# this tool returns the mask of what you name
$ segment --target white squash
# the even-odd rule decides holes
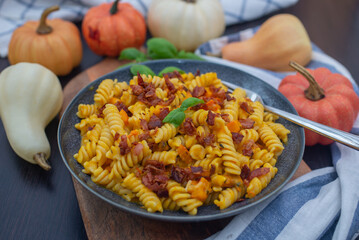
[[[209,40],[220,36],[225,31],[225,20],[223,10],[219,0],[153,0],[148,11],[148,26],[152,36],[164,38],[174,44],[178,49],[188,51],[193,51],[201,44]]]
[[[40,165],[43,169],[48,170],[52,167],[46,162],[50,155],[50,145],[45,132],[45,128],[50,121],[58,114],[61,108],[63,100],[62,88],[58,77],[52,72],[41,65],[34,63],[27,63],[23,62],[8,67],[1,72],[0,77],[0,114],[9,143],[17,155],[31,163]]]

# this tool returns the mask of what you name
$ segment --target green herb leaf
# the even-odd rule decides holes
[[[177,71],[180,73],[185,73],[184,71],[178,68],[173,66],[168,66],[170,67],[167,67],[162,70],[158,73],[158,76],[163,77],[163,74],[172,72]]]
[[[180,108],[181,108],[185,110],[190,107],[192,107],[198,104],[203,103],[204,103],[204,100],[193,97],[192,97],[185,99],[182,103]]]
[[[172,43],[167,40],[163,38],[152,38],[147,41],[147,51],[150,58],[155,59],[162,59],[175,58],[177,54],[177,49]]]
[[[163,122],[167,123],[171,123],[172,124],[176,127],[178,127],[183,122],[185,118],[185,114],[183,110],[184,109],[178,108],[169,113],[163,120]]]
[[[191,52],[185,52],[184,50],[180,50],[182,51],[179,51],[177,57],[183,59],[201,60],[205,60],[204,59],[195,54]]]
[[[133,76],[136,76],[137,74],[138,73],[148,75],[154,76],[155,74],[150,68],[144,65],[136,64],[135,64],[131,66],[130,70]]]
[[[119,57],[120,60],[136,60],[138,63],[137,59],[146,59],[146,57],[144,53],[135,48],[131,47],[129,48],[127,48],[121,51],[121,53]]]

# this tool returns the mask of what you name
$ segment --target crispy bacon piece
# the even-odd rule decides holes
[[[226,98],[226,94],[225,90],[221,88],[222,87],[217,88],[214,86],[212,85],[209,87],[211,92],[212,92],[212,97],[219,98],[221,100],[225,100]]]
[[[191,93],[193,97],[199,98],[199,97],[203,96],[206,92],[205,88],[203,87],[196,86],[193,90],[193,92]]]
[[[172,94],[173,95],[170,95],[168,99],[165,101],[161,99],[157,98],[161,101],[158,102],[158,105],[165,106],[166,106],[170,105],[173,101],[175,99],[176,95]]]
[[[192,118],[186,118],[184,122],[183,123],[183,129],[185,134],[192,136],[196,135],[196,129],[194,124],[192,120]]]
[[[228,101],[236,100],[236,98],[232,96],[231,96],[229,92],[226,92],[225,94],[227,102]]]
[[[211,133],[207,136],[206,136],[203,134],[197,135],[196,138],[198,142],[199,143],[203,146],[205,147],[208,146],[213,146],[213,145],[215,141],[215,135]]]
[[[189,169],[186,169],[175,166],[173,166],[171,172],[171,178],[175,181],[179,183],[181,183],[185,181],[187,179],[190,172]]]
[[[147,86],[146,81],[145,83],[139,72],[137,72],[137,81],[138,85],[143,87],[144,88]]]
[[[144,176],[143,174],[142,180],[143,184],[154,192],[160,197],[168,197],[168,192],[166,188],[167,183],[169,179],[169,178],[165,172],[165,168],[164,164],[158,161],[152,160],[147,160],[145,166],[143,170]]]
[[[105,108],[107,103],[105,104],[100,108],[99,108],[98,112],[97,117],[102,118],[104,117],[103,112],[103,111]]]
[[[138,85],[130,85],[131,89],[132,89],[132,93],[137,96],[138,96],[142,93],[144,92],[144,88],[142,86]]]
[[[120,146],[120,153],[121,155],[125,155],[131,151],[130,147],[128,145],[127,141],[127,137],[126,135],[122,135],[120,139],[119,148]]]
[[[124,110],[128,116],[129,117],[133,116],[132,112],[130,111],[129,110],[127,106],[121,102],[116,102],[114,105],[117,107],[118,111]]]
[[[172,94],[176,92],[177,90],[173,83],[171,82],[168,75],[166,75],[164,76],[165,82],[170,93],[172,93]]]
[[[145,131],[149,130],[149,127],[147,121],[144,119],[140,119],[140,124],[141,128]]]
[[[150,119],[148,123],[148,129],[151,130],[156,128],[157,126],[158,128],[162,126],[162,122],[160,118],[159,119],[156,115],[152,115],[150,118]]]
[[[241,173],[240,176],[243,180],[248,179],[248,178],[250,174],[250,169],[246,163],[241,169]]]
[[[114,141],[117,141],[119,139],[120,135],[120,134],[116,132],[114,137]]]
[[[200,70],[198,68],[195,75],[194,74],[195,77],[200,76]]]
[[[259,177],[268,173],[269,171],[270,173],[270,169],[265,167],[261,167],[263,168],[258,168],[250,172],[249,177],[248,175],[248,179],[250,182],[253,178],[258,177]]]
[[[150,135],[148,131],[145,131],[145,132],[141,134],[138,136],[140,142],[141,141],[146,140],[151,137],[150,136]]]
[[[224,113],[220,115],[223,120],[228,123],[231,121],[229,117],[229,114],[225,113]]]
[[[241,134],[237,132],[231,132],[232,134],[233,143],[236,144],[240,144],[244,136]]]
[[[158,116],[161,121],[163,121],[164,118],[168,115],[170,111],[168,107],[164,107],[166,108],[161,108],[159,113]]]
[[[251,138],[250,140],[249,140],[245,143],[243,144],[242,153],[245,156],[252,156],[253,152],[253,149],[252,148],[255,143]]]
[[[255,121],[251,119],[247,118],[249,119],[240,119],[239,122],[240,122],[242,127],[245,129],[249,129],[253,128]]]
[[[172,72],[174,73],[174,75],[181,81],[183,82],[183,79],[181,74],[176,70]]]
[[[143,143],[137,143],[133,148],[132,150],[134,155],[137,156],[139,156],[141,154],[144,147],[142,144]]]
[[[214,126],[214,123],[216,115],[217,114],[213,113],[210,109],[208,113],[207,120],[206,120],[208,124],[208,125],[213,126]]]
[[[254,110],[253,109],[248,103],[249,102],[241,102],[240,105],[241,108],[245,111],[250,114],[253,113]]]

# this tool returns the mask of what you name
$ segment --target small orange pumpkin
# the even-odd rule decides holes
[[[118,56],[123,49],[130,47],[134,47],[138,48],[144,44],[146,37],[146,25],[144,17],[131,5],[127,3],[121,3],[117,0],[112,3],[104,3],[98,6],[90,8],[83,19],[82,28],[82,33],[87,43],[92,51],[99,55],[104,55],[114,57]]]
[[[345,77],[337,73],[332,73],[328,68],[318,68],[314,70],[307,69],[291,61],[290,66],[299,72],[295,75],[290,75],[285,77],[281,82],[278,89],[293,105],[300,116],[328,126],[348,132],[350,131],[358,114],[359,108],[359,100],[358,96],[354,91],[351,82]],[[305,129],[305,139],[307,147],[319,143],[326,146],[334,141],[309,130]]]
[[[51,20],[47,20],[47,16],[54,11],[59,10],[59,6],[52,6],[43,11],[40,21],[29,21],[14,31],[9,44],[9,50],[8,57],[11,65],[21,62],[26,62],[37,63],[42,65],[49,69],[57,75],[62,76],[68,74],[75,66],[79,65],[82,59],[82,46],[80,32],[74,23],[57,18]]]

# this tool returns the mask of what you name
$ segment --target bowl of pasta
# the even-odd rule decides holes
[[[119,69],[99,78],[81,90],[68,105],[61,118],[58,130],[58,143],[61,156],[67,168],[75,179],[96,196],[117,207],[128,212],[153,219],[183,222],[212,220],[232,216],[247,210],[273,196],[292,178],[300,163],[304,150],[304,129],[263,110],[261,103],[251,101],[246,95],[245,89],[249,89],[260,94],[266,104],[296,114],[295,109],[285,97],[273,87],[258,78],[240,70],[213,62],[189,60],[159,60],[143,63],[155,74],[136,74],[130,71],[130,66]],[[236,84],[237,88],[230,92],[225,82]],[[165,73],[162,70],[170,66],[175,67]]]

